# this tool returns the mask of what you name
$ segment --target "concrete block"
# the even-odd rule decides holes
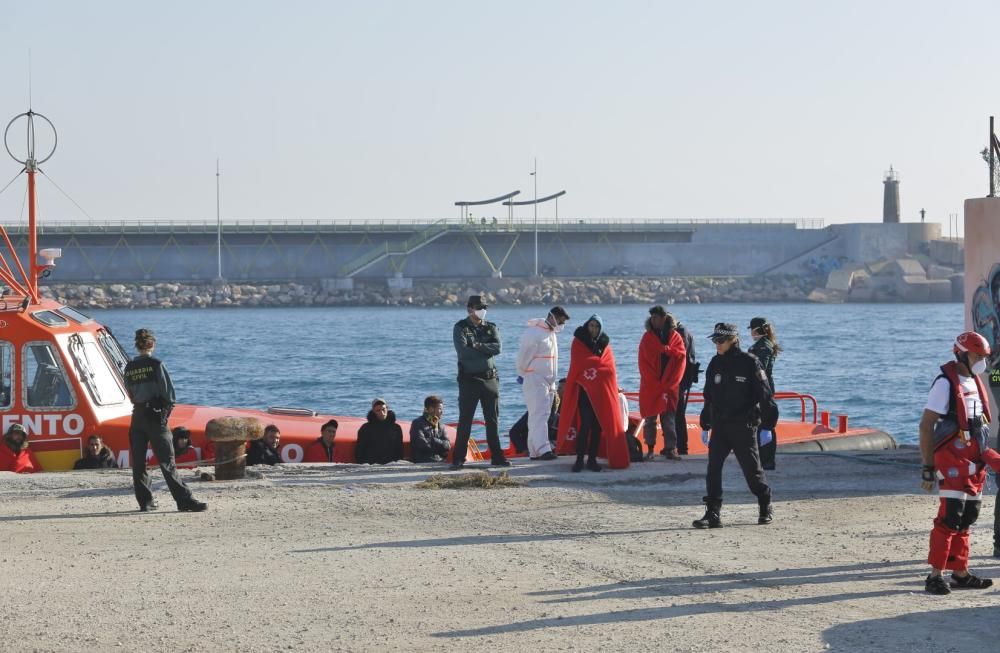
[[[942,266],[933,263],[927,267],[927,278],[930,279],[935,280],[948,279],[956,272],[953,268]]]
[[[347,290],[349,291],[354,289],[354,279],[350,277],[343,278],[324,278],[320,280],[320,287],[322,290],[327,292],[337,290]]]
[[[872,288],[868,287],[853,287],[848,296],[848,302],[870,302],[874,300],[876,291]]]
[[[840,291],[846,293],[851,289],[853,275],[853,271],[841,270],[833,270],[828,276],[825,288],[829,290]]]
[[[926,278],[926,270],[920,262],[915,259],[909,258],[900,258],[890,262],[883,271],[883,273],[890,273],[895,275],[910,276],[917,276]]]
[[[897,280],[896,289],[900,301],[909,302],[925,302],[930,301],[930,282],[922,275],[905,275]]]
[[[844,303],[847,299],[847,292],[840,290],[828,289],[825,288],[821,289],[814,289],[807,298],[810,301],[818,303]]]
[[[952,301],[952,285],[950,281],[946,279],[938,280],[927,280],[928,292],[928,300],[932,302],[948,302]]]
[[[952,289],[951,301],[958,302],[964,302],[964,273],[958,273],[953,275],[949,279]]]
[[[386,279],[387,288],[391,290],[397,290],[412,289],[413,285],[413,278],[398,276],[394,276]]]

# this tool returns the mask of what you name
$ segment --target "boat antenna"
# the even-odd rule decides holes
[[[57,147],[58,135],[53,123],[44,115],[34,112],[30,108],[27,112],[19,114],[8,123],[4,133],[4,145],[7,152],[14,160],[24,166],[23,171],[28,175],[28,204],[29,210],[28,243],[29,268],[27,274],[5,229],[0,225],[0,234],[7,247],[24,283],[19,283],[14,277],[13,271],[0,253],[0,279],[23,296],[30,303],[37,303],[39,299],[38,284],[39,268],[38,264],[36,199],[35,190],[35,177],[40,165],[52,157]],[[53,136],[52,149],[43,157],[39,159],[36,149],[35,118],[42,120],[51,129]],[[12,151],[10,141],[11,127],[22,118],[26,118],[26,147],[25,158],[21,159]]]

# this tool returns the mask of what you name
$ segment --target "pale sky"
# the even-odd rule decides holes
[[[881,221],[883,172],[891,165],[900,173],[903,220],[918,221],[920,207],[946,226],[948,213],[961,213],[963,199],[987,194],[988,178],[977,152],[986,144],[988,115],[1000,112],[999,2],[612,2],[383,2],[94,2],[5,3],[0,21],[0,118],[4,123],[28,107],[28,50],[32,55],[33,109],[52,118],[60,132],[59,151],[43,169],[95,219],[215,218],[215,160],[222,161],[222,213],[225,218],[380,219],[457,217],[454,200],[483,199],[516,189],[530,199],[532,158],[538,157],[539,197],[564,189],[559,218],[820,218],[828,222]],[[43,183],[41,205],[44,219],[80,219],[82,212]],[[0,195],[0,219],[20,215],[23,183]],[[0,162],[0,187],[18,171],[14,161]],[[475,215],[506,215],[498,205]],[[539,217],[553,218],[553,206],[542,205]]]

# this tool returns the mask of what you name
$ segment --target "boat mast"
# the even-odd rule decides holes
[[[39,273],[37,235],[36,173],[40,171],[39,165],[52,158],[57,145],[57,133],[51,121],[43,115],[30,110],[14,117],[8,124],[4,134],[4,144],[9,155],[16,161],[24,166],[23,172],[28,174],[28,207],[29,211],[28,240],[29,269],[27,274],[5,229],[0,225],[0,235],[7,246],[16,267],[24,281],[23,285],[17,282],[11,269],[4,257],[0,253],[0,280],[7,284],[12,290],[23,296],[31,303],[39,303],[38,280]],[[26,154],[23,160],[18,158],[11,150],[8,138],[11,127],[22,117],[27,120],[26,139]],[[49,125],[53,134],[52,150],[43,158],[39,159],[36,155],[35,118],[39,118]]]

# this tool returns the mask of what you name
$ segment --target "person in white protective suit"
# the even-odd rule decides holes
[[[532,460],[551,460],[556,459],[549,437],[548,421],[557,389],[556,383],[558,376],[558,352],[557,335],[569,319],[568,313],[560,306],[554,306],[544,319],[531,319],[521,339],[517,359],[518,381],[523,387],[523,394],[528,413],[528,452]]]

